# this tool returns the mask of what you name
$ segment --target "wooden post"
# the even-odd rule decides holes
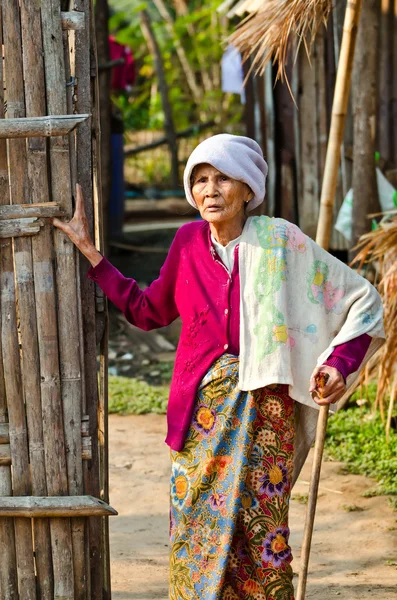
[[[353,73],[353,80],[354,84],[352,88],[354,123],[353,169],[353,188],[354,194],[352,220],[352,234],[351,247],[355,247],[361,235],[371,231],[371,219],[367,216],[380,211],[375,163],[375,152],[377,101],[378,59],[380,13],[379,0],[367,0],[363,5],[357,39],[357,48]],[[350,251],[350,260],[354,259],[355,251]],[[387,136],[391,135],[388,130]]]
[[[102,179],[101,180],[101,192],[103,201],[102,206],[104,229],[104,251],[107,255],[108,234],[107,236],[107,225],[108,205],[110,197],[111,187],[111,103],[110,97],[111,77],[111,69],[105,69],[98,74],[99,88],[100,133],[101,143],[101,150],[100,154]],[[109,11],[108,0],[96,0],[95,7],[95,39],[97,51],[98,63],[103,64],[109,61],[109,31],[108,27],[109,15]]]
[[[0,519],[0,596],[6,600],[18,600],[18,588],[14,525],[13,519]],[[3,305],[0,297],[0,339],[1,343],[0,352],[0,426],[4,428],[7,418],[7,405],[3,361],[4,349],[2,345],[3,330],[2,319],[7,317],[6,309]],[[0,140],[0,205],[9,202],[9,188],[6,140]],[[12,496],[11,470],[10,466],[0,466],[0,496]],[[11,240],[6,238],[5,242],[0,240],[0,284],[3,280],[3,264],[1,258],[6,255],[5,268],[12,258]],[[4,104],[3,61],[0,61],[0,119],[4,118],[3,108]],[[0,1],[0,42],[2,42],[2,14]],[[7,435],[9,443],[9,429],[7,425]],[[5,360],[10,360],[6,355]]]
[[[344,29],[333,104],[331,123],[320,206],[320,213],[316,241],[321,247],[328,249],[332,223],[334,201],[336,189],[344,127],[350,88],[356,38],[361,8],[361,0],[349,0],[346,8]],[[306,589],[311,542],[314,522],[322,460],[328,417],[329,406],[322,406],[319,411],[311,479],[302,548],[301,565],[296,600],[304,600]]]
[[[89,477],[86,481],[86,492],[96,497],[100,497],[99,473],[98,422],[98,385],[96,359],[96,324],[95,285],[87,276],[90,265],[84,257],[80,255],[80,287],[82,311],[82,325],[84,348],[85,394],[88,402],[85,410],[89,416],[90,434],[93,441],[92,448],[92,459],[88,467]],[[90,0],[76,0],[74,4],[77,9],[85,13],[87,18],[85,32],[75,32],[75,76],[78,82],[75,92],[77,111],[83,110],[91,112],[92,101],[91,74],[91,25],[89,17],[92,8]],[[88,127],[78,127],[76,138],[77,158],[77,180],[82,187],[85,201],[85,208],[91,236],[95,239],[94,228],[93,186],[92,175],[92,134],[93,124],[91,120]],[[91,589],[91,595],[94,599],[101,596],[103,588],[102,524],[100,518],[89,518],[90,551]]]
[[[141,18],[141,28],[150,52],[152,54],[158,79],[165,121],[165,131],[167,136],[171,159],[171,180],[172,186],[176,189],[179,183],[178,152],[177,140],[173,120],[172,111],[168,95],[168,87],[166,82],[162,58],[160,49],[152,28],[149,14],[144,10],[140,12]]]
[[[109,504],[109,474],[108,451],[108,347],[109,329],[106,297],[97,285],[96,290],[96,306],[97,332],[100,327],[100,332],[96,340],[100,340],[100,365],[98,399],[98,438],[99,460],[99,481],[102,499]],[[98,250],[104,254],[105,248],[105,243],[103,221],[103,201],[102,166],[100,158],[101,147],[100,106],[101,99],[99,85],[97,54],[95,22],[91,9],[91,73],[93,78],[92,93],[93,135],[92,155],[93,177],[93,196],[95,243]],[[103,573],[103,600],[110,600],[111,596],[110,554],[109,539],[109,522],[106,516],[102,521],[102,551]]]
[[[378,38],[379,42],[378,47],[368,52],[369,54],[376,52],[378,58],[376,67],[378,80],[377,85],[378,96],[377,101],[378,106],[377,149],[379,150],[381,158],[389,168],[392,151],[392,135],[391,111],[392,71],[392,56],[393,44],[392,35],[393,31],[392,24],[392,19],[394,19],[394,11],[393,0],[380,0],[380,34]],[[372,63],[372,57],[368,58]],[[379,20],[378,17],[377,22],[378,27]]]

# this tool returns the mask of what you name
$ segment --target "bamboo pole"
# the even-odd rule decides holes
[[[66,135],[89,117],[89,114],[84,114],[80,115],[71,115],[53,116],[14,118],[6,119],[4,123],[0,122],[0,138],[13,138],[48,137],[61,136]],[[33,49],[36,44],[36,40],[31,44]],[[28,91],[32,88],[26,87],[26,90]],[[27,40],[25,35],[24,40]]]
[[[59,350],[60,356],[62,401],[63,408],[65,439],[68,448],[67,461],[68,490],[70,495],[81,495],[83,482],[80,428],[81,420],[82,392],[81,371],[78,322],[78,301],[76,279],[76,256],[74,246],[61,231],[57,230],[54,233],[54,243],[57,260],[56,278],[58,293]],[[64,114],[67,110],[67,97],[65,84],[66,72],[59,0],[43,0],[41,10],[43,27],[44,55],[48,112],[52,114]],[[65,210],[68,217],[72,216],[72,199],[69,142],[68,138],[50,138],[50,158],[52,177],[52,194]],[[69,572],[73,573],[72,586],[68,588],[68,598],[83,598],[86,593],[85,576],[82,567],[85,559],[84,546],[84,528],[82,522],[72,522],[73,556],[73,566]]]
[[[341,152],[341,140],[343,140],[344,126],[347,111],[357,30],[362,0],[350,0],[347,5],[343,33],[334,97],[326,158],[320,203],[320,210],[316,241],[324,248],[328,248],[332,223],[334,202]]]
[[[12,519],[0,519],[0,562],[0,595],[5,600],[18,600],[18,589],[14,523]],[[0,422],[2,429],[2,443],[9,443],[9,428],[7,421],[7,410],[6,391],[3,361],[3,348],[1,343],[0,348]],[[0,205],[9,202],[9,189],[7,155],[6,140],[0,140]],[[0,496],[12,496],[11,470],[9,466],[0,466]],[[6,254],[6,264],[12,258],[11,239],[0,243],[0,283],[3,279],[3,274],[1,258]],[[3,62],[1,59],[0,64],[0,118],[4,120],[4,93],[3,70]],[[7,317],[0,297],[0,340],[3,340],[3,332],[2,319]],[[2,14],[0,1],[0,41],[2,45]],[[5,432],[8,437],[5,441]]]
[[[96,497],[100,497],[99,471],[98,408],[98,386],[96,360],[96,324],[95,285],[87,276],[90,265],[84,257],[80,256],[78,271],[82,312],[80,316],[83,345],[84,369],[83,411],[89,415],[89,425],[92,442],[92,461],[86,467],[86,475],[85,484],[86,492]],[[86,15],[86,25],[85,32],[75,32],[75,58],[73,74],[79,83],[75,91],[75,110],[92,112],[91,61],[91,16],[93,9],[90,0],[75,0],[74,7]],[[88,124],[81,125],[76,133],[76,158],[77,180],[82,187],[87,217],[91,236],[94,237],[94,230],[92,164],[92,121]],[[102,520],[97,518],[89,518],[90,562],[86,565],[90,572],[90,593],[92,598],[100,598],[104,591],[104,576],[102,528]]]
[[[109,504],[109,475],[108,452],[108,348],[109,326],[106,297],[97,285],[95,289],[96,297],[96,306],[97,310],[96,319],[101,325],[100,344],[100,365],[98,403],[98,432],[99,454],[99,481],[102,500]],[[103,254],[105,250],[102,186],[101,153],[100,100],[99,81],[94,13],[92,0],[90,0],[91,8],[91,56],[93,60],[91,67],[91,72],[94,76],[92,86],[93,90],[92,101],[93,125],[92,163],[93,171],[93,197],[95,242],[97,249]],[[106,516],[102,521],[102,549],[103,571],[103,585],[105,598],[111,599],[110,549],[109,544],[109,520]]]
[[[361,0],[349,0],[346,7],[344,28],[337,74],[330,129],[320,206],[320,213],[316,241],[322,247],[328,250],[333,216],[333,210],[344,130],[344,126],[347,110],[350,88],[356,38],[361,8]],[[309,559],[319,483],[328,416],[328,406],[322,406],[319,411],[311,479],[302,547],[301,565],[296,600],[304,600],[306,589]]]
[[[9,335],[5,346],[7,354],[11,356],[15,372],[5,370],[5,379],[10,427],[10,437],[13,485],[13,493],[19,495],[31,494],[32,486],[28,454],[28,438],[24,402],[24,391],[36,407],[40,392],[27,354],[29,337],[25,338],[26,327],[33,327],[32,339],[35,333],[35,316],[33,311],[26,312],[27,301],[34,305],[34,295],[30,240],[25,237],[13,239],[13,257],[8,250],[6,256],[7,265],[3,264],[3,273],[8,279],[2,285],[2,300],[12,315],[9,324]],[[25,113],[19,6],[10,0],[2,0],[2,16],[7,112],[7,117],[11,119],[25,117]],[[15,526],[19,592],[21,598],[36,599],[36,580],[34,567],[33,550],[32,525],[30,519],[15,519]],[[27,159],[26,143],[24,139],[8,140],[8,159],[10,166],[10,186],[12,204],[28,203]],[[21,340],[25,344],[22,348],[22,371],[20,362],[17,323],[18,317],[20,322]],[[23,375],[33,375],[32,382],[28,389],[23,389]],[[19,312],[16,314],[17,295]],[[6,327],[3,320],[3,335]],[[37,359],[37,351],[33,359]]]

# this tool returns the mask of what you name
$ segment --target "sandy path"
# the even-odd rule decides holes
[[[114,600],[167,600],[168,536],[168,500],[169,452],[163,442],[165,434],[165,417],[155,415],[120,417],[112,415],[110,419],[110,485],[111,503],[119,512],[119,516],[111,519],[112,588]],[[397,517],[384,497],[364,498],[360,494],[374,485],[372,481],[360,476],[342,474],[339,463],[326,462],[323,467],[322,479],[312,551],[307,599],[330,600],[337,596],[346,600],[360,599],[397,600]],[[291,541],[295,556],[294,571],[298,570],[300,546],[306,507],[297,500],[298,495],[307,495],[310,466],[306,466],[293,492],[290,524],[292,532]],[[365,510],[349,512],[343,507],[357,506]]]

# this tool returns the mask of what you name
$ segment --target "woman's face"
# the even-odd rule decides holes
[[[193,174],[192,187],[192,194],[202,218],[211,223],[217,224],[223,221],[241,221],[244,217],[244,211],[245,203],[253,198],[253,193],[247,184],[233,179],[217,170],[216,168],[208,164],[201,164],[196,167]]]

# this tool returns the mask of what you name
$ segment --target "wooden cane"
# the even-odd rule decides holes
[[[320,210],[316,241],[323,249],[328,249],[331,232],[335,194],[336,190],[342,143],[349,96],[356,38],[361,8],[362,0],[348,0],[345,15],[341,48],[336,79],[329,138],[327,150],[320,204]],[[304,600],[306,588],[312,535],[318,494],[318,490],[328,417],[328,406],[322,406],[319,412],[311,478],[302,547],[300,572],[296,600]]]

